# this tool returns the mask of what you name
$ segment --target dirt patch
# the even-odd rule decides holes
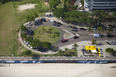
[[[19,5],[18,9],[19,11],[23,11],[29,9],[34,9],[36,4],[27,4],[23,5]]]

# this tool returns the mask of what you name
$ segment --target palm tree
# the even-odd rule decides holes
[[[58,55],[63,56],[63,52],[60,48],[59,53],[60,54]]]
[[[93,29],[94,28],[90,27],[88,28],[88,32],[92,32],[93,34]]]
[[[108,35],[109,34],[114,31],[113,30],[113,29],[114,28],[111,27],[107,28]]]
[[[73,46],[75,49],[80,45],[77,45],[76,42]]]
[[[41,27],[43,28],[41,29],[43,33],[46,31],[45,27]]]
[[[53,28],[49,28],[49,33],[52,34],[53,32]]]
[[[41,31],[38,31],[39,34],[41,34]]]
[[[68,51],[70,49],[66,48],[65,47],[65,51]]]
[[[98,29],[96,30],[98,30],[100,34],[104,31],[103,28],[104,27],[98,27]]]

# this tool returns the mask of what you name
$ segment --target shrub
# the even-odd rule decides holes
[[[116,51],[112,48],[107,48],[106,47],[105,52],[112,54],[116,53]]]
[[[27,37],[26,34],[22,33],[21,32],[21,37],[25,39]]]
[[[21,25],[20,27],[21,31],[26,32],[28,30],[25,26]]]
[[[32,56],[32,52],[30,50],[26,50],[26,51],[22,53],[22,55],[27,56]]]

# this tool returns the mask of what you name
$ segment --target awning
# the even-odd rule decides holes
[[[96,46],[85,46],[85,49],[88,50],[96,50]]]

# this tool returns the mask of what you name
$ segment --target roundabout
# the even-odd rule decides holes
[[[67,33],[58,27],[52,25],[52,23],[49,23],[51,22],[44,20],[46,21],[40,21],[42,22],[35,20],[37,21],[26,22],[24,25],[25,28],[27,28],[27,31],[24,32],[20,31],[19,34],[19,39],[23,46],[27,49],[32,51],[33,52],[40,54],[47,54],[45,55],[52,54],[56,54],[58,51],[58,47],[56,52],[56,47],[53,46],[54,43],[57,43],[64,38],[64,34]],[[27,37],[25,38],[22,37],[22,36],[22,33],[25,33],[23,34]],[[40,46],[44,44],[45,44],[47,44],[44,46]],[[49,48],[46,49],[43,47],[47,47]],[[38,47],[36,46],[34,45],[38,45]],[[34,40],[35,42],[32,41]],[[49,45],[49,47],[48,46],[47,45]]]

